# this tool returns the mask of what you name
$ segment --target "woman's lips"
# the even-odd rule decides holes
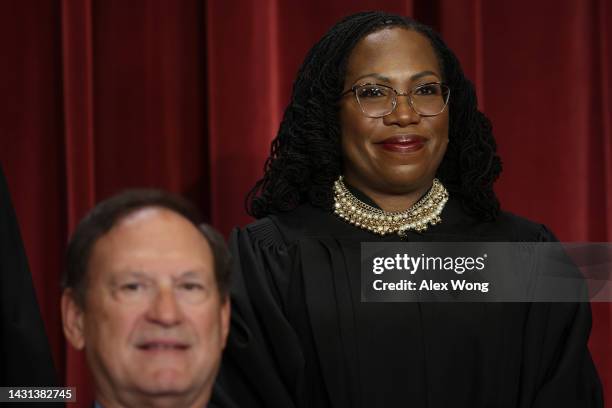
[[[415,152],[423,148],[428,139],[421,136],[413,135],[407,135],[405,136],[396,136],[388,138],[377,144],[385,150],[400,153],[410,153]]]

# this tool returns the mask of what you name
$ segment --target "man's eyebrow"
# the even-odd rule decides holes
[[[126,269],[113,274],[112,279],[116,281],[117,280],[124,278],[149,278],[149,277],[144,271],[140,270],[134,270]]]
[[[197,278],[201,277],[201,274],[196,270],[187,270],[179,275],[177,278],[178,279],[191,278]]]

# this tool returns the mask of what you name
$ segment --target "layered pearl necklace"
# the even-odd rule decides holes
[[[426,195],[408,209],[400,212],[387,212],[364,203],[353,195],[343,182],[343,176],[339,176],[334,185],[334,211],[339,217],[356,226],[382,236],[394,233],[403,236],[409,230],[423,232],[431,225],[438,224],[441,220],[440,215],[449,197],[448,192],[438,179],[434,179],[432,187]]]

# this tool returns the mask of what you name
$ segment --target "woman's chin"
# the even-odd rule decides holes
[[[382,190],[390,194],[410,194],[420,190],[426,190],[430,188],[435,175],[421,172],[407,171],[400,171],[380,177],[383,181],[381,190]]]

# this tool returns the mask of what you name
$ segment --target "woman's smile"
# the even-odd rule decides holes
[[[427,138],[416,134],[405,134],[401,135],[395,135],[387,138],[382,141],[375,144],[385,150],[390,152],[404,154],[408,154],[418,152],[424,147],[427,142]]]

